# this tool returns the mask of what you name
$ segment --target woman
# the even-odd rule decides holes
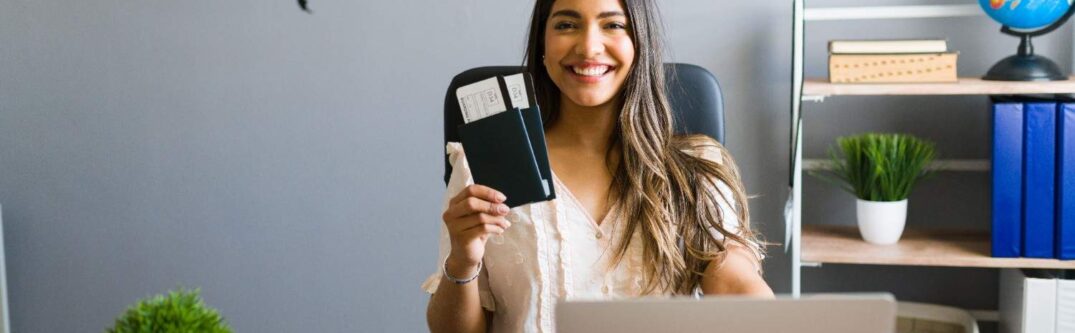
[[[532,18],[526,60],[545,118],[547,144],[558,199],[509,209],[501,192],[473,183],[462,146],[454,142],[446,146],[453,169],[445,199],[440,252],[443,266],[422,285],[432,295],[427,315],[431,331],[472,332],[546,332],[554,330],[553,306],[558,299],[602,298],[682,294],[734,294],[773,297],[761,274],[762,248],[750,229],[745,195],[734,162],[720,144],[705,136],[674,137],[672,118],[665,95],[656,8],[650,0],[537,0]]]

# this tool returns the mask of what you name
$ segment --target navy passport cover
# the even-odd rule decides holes
[[[1024,124],[1024,222],[1023,256],[1035,258],[1055,258],[1055,182],[1056,124],[1057,102],[1029,102],[1024,104],[1025,113]]]
[[[535,107],[526,109],[515,108],[459,126],[459,133],[475,183],[493,188],[505,194],[507,198],[505,204],[511,207],[548,200],[555,198],[544,138],[539,109]],[[550,177],[542,177],[544,173]]]
[[[1056,247],[1058,258],[1065,260],[1075,259],[1075,103],[1062,103],[1057,114],[1057,169],[1056,175],[1057,193],[1056,197],[1057,213],[1056,219],[1057,227]]]
[[[1022,243],[1022,205],[1023,107],[1022,103],[998,103],[992,105],[993,110],[992,191],[992,257],[1021,257]]]

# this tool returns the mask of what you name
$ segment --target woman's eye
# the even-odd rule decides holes
[[[614,22],[606,25],[606,28],[609,29],[626,29],[626,24],[618,22]]]
[[[560,22],[555,24],[554,24],[553,28],[556,30],[565,30],[574,28],[575,26],[573,23],[569,22]]]

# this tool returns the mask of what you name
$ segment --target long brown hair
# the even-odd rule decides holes
[[[619,262],[625,255],[635,233],[639,233],[642,244],[643,268],[645,279],[644,293],[667,292],[688,294],[699,284],[708,263],[713,260],[723,261],[727,241],[737,242],[762,254],[764,250],[751,244],[760,244],[750,227],[746,196],[734,161],[721,144],[705,135],[678,136],[674,134],[673,116],[665,94],[665,75],[662,56],[663,45],[657,9],[652,0],[623,0],[632,40],[636,49],[634,63],[620,93],[623,102],[607,156],[618,146],[621,150],[619,161],[609,161],[610,172],[614,174],[608,198],[619,202],[613,213],[626,221],[625,232],[614,253],[613,262]],[[543,62],[545,30],[555,0],[537,0],[534,8],[524,63],[534,79],[538,103],[542,107],[546,128],[557,121],[560,107],[560,91],[549,76]],[[721,223],[728,217],[722,216],[721,202],[734,208],[739,226],[739,233],[729,232]],[[721,159],[717,164],[701,156],[701,151],[717,150]],[[725,242],[717,240],[707,231],[712,228],[725,236]],[[730,191],[722,191],[717,185],[719,181],[727,184]]]

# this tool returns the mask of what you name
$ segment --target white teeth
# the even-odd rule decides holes
[[[575,73],[579,75],[588,76],[600,76],[604,74],[609,70],[610,66],[592,66],[583,68],[581,67],[577,67],[573,66],[572,68]]]

